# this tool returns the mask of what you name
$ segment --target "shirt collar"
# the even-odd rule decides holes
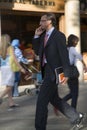
[[[49,36],[50,36],[54,29],[54,27],[53,27],[48,31],[45,33]]]

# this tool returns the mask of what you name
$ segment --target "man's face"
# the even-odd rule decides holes
[[[47,30],[48,29],[51,24],[52,26],[51,21],[52,20],[48,20],[46,15],[44,15],[41,17],[40,24],[40,25],[43,30]]]

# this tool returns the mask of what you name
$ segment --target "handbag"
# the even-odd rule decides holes
[[[11,68],[13,72],[17,72],[21,70],[20,69],[17,65],[14,59],[12,52],[12,48],[10,47],[9,51],[10,49],[9,54],[10,52],[10,59],[9,60]]]
[[[70,78],[78,78],[79,76],[79,72],[76,66],[74,65],[70,65]]]
[[[78,78],[79,76],[79,72],[77,68],[73,63],[71,66],[70,64],[70,78]],[[68,53],[70,50],[70,48],[68,48]]]

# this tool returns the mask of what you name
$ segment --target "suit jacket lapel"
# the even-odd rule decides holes
[[[50,41],[52,40],[54,36],[56,31],[54,30],[56,29],[54,29],[47,42],[45,48],[44,47],[44,42],[45,32],[43,35],[41,41],[44,41],[42,42],[41,42],[40,55],[40,59],[42,59],[44,49],[48,47],[52,42]]]
[[[47,42],[45,47],[46,47],[51,44],[51,39],[53,39],[55,33],[55,29],[54,29],[49,38]]]
[[[44,48],[44,41],[45,33],[42,35],[41,41],[40,45],[41,43],[40,50],[40,58],[42,59]]]

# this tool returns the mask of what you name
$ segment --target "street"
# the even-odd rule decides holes
[[[0,107],[0,130],[35,130],[34,125],[35,116],[35,112],[37,96],[35,93],[35,91],[33,91],[33,95],[22,95],[19,97],[15,97],[14,99],[16,103],[20,104],[20,107],[18,107],[13,110],[8,111],[8,107],[7,98],[4,99],[3,103]],[[69,120],[65,117],[59,112],[58,116],[55,115],[53,109],[53,108],[50,103],[48,107],[49,111],[48,116],[48,121],[47,130],[70,130],[71,126]],[[82,84],[81,82],[80,86],[78,104],[78,108],[77,106],[78,111],[80,111],[84,113],[87,113],[87,105],[86,101],[87,97],[87,87],[86,83]],[[59,89],[60,96],[63,97],[68,91],[68,90],[67,86],[60,86]],[[87,128],[83,129],[86,130],[87,130]]]

